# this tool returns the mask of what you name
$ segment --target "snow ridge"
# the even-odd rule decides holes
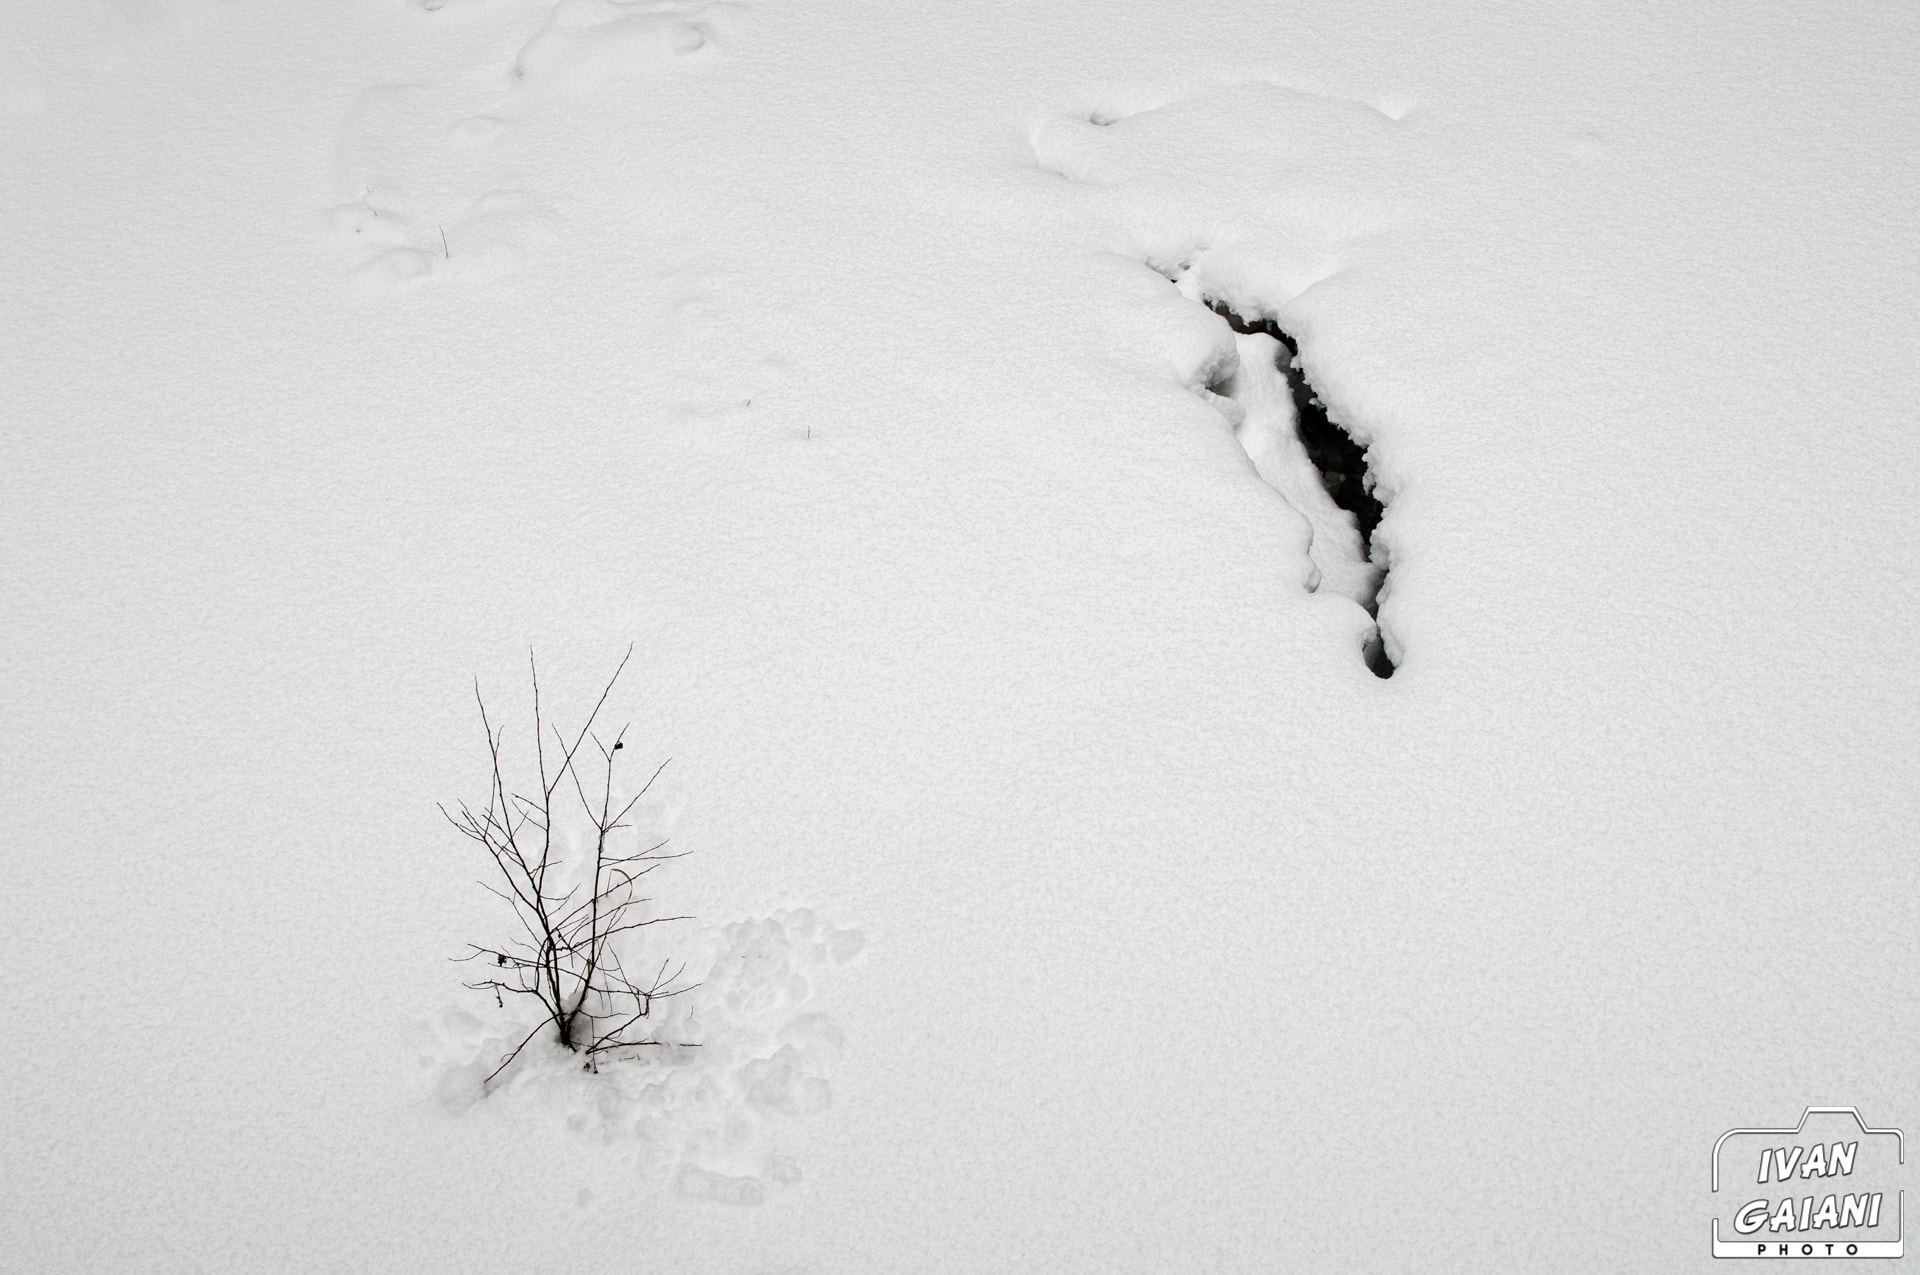
[[[1223,328],[1184,323],[1170,356],[1183,383],[1226,419],[1258,475],[1300,516],[1308,533],[1306,587],[1349,598],[1367,614],[1362,658],[1378,678],[1391,677],[1404,656],[1388,605],[1390,537],[1375,537],[1393,486],[1368,460],[1377,421],[1354,419],[1353,395],[1334,377],[1323,378],[1345,416],[1337,422],[1306,376],[1298,339],[1279,325],[1283,315],[1306,340],[1325,291],[1379,235],[1411,216],[1405,193],[1410,177],[1428,162],[1415,135],[1402,122],[1412,111],[1403,98],[1376,103],[1309,93],[1269,81],[1245,81],[1182,93],[1131,86],[1086,93],[1070,108],[1034,122],[1026,136],[1036,167],[1061,179],[1068,206],[1085,210],[1089,234],[1161,276]],[[1249,174],[1268,174],[1262,198],[1248,200]]]
[[[1385,587],[1387,564],[1375,558],[1372,536],[1384,513],[1366,459],[1367,449],[1331,418],[1300,367],[1297,342],[1270,318],[1247,320],[1218,299],[1202,298],[1233,329],[1239,362],[1228,376],[1209,391],[1239,407],[1234,432],[1262,477],[1313,524],[1314,534],[1309,550],[1322,587],[1352,599],[1378,619],[1378,598]],[[1364,650],[1368,666],[1381,679],[1392,677],[1394,670],[1377,625]]]

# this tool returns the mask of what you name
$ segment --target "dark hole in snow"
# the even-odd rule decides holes
[[[1266,334],[1276,340],[1287,353],[1281,364],[1294,405],[1299,438],[1335,505],[1353,515],[1359,533],[1362,553],[1371,558],[1372,536],[1385,510],[1368,485],[1367,450],[1331,418],[1299,366],[1297,341],[1270,319],[1247,320],[1221,301],[1209,299],[1206,304],[1240,335]],[[1395,669],[1377,632],[1364,652],[1369,669],[1379,678],[1390,678]]]
[[[1211,301],[1208,306],[1228,322],[1235,332],[1245,335],[1262,333],[1273,337],[1285,348],[1289,356],[1283,366],[1295,406],[1300,437],[1325,486],[1337,505],[1354,515],[1365,548],[1370,551],[1372,535],[1385,510],[1367,486],[1366,448],[1357,443],[1344,429],[1330,420],[1325,408],[1298,365],[1298,343],[1269,319],[1249,322],[1218,301]]]
[[[1365,653],[1368,668],[1377,677],[1383,679],[1391,678],[1395,671],[1395,666],[1386,654],[1383,641],[1376,635],[1367,646]]]

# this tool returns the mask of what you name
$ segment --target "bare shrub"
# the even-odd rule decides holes
[[[458,831],[483,847],[495,870],[494,884],[480,884],[510,905],[522,932],[496,948],[473,943],[458,961],[484,961],[488,975],[466,986],[492,991],[502,1008],[507,994],[535,998],[545,1015],[485,1079],[491,1083],[543,1029],[551,1028],[559,1045],[582,1055],[590,1070],[609,1051],[662,1044],[642,1029],[655,1002],[692,989],[677,982],[685,968],[648,962],[638,977],[629,973],[633,938],[646,927],[690,917],[646,916],[637,883],[664,861],[682,856],[663,853],[666,841],[648,845],[624,822],[668,765],[663,761],[637,793],[616,805],[617,773],[628,725],[607,742],[592,729],[633,652],[630,647],[572,741],[543,717],[537,668],[530,649],[537,796],[510,788],[502,746],[506,728],[493,726],[476,678],[475,692],[491,758],[491,775],[485,807],[460,802],[457,814],[439,807]],[[564,834],[574,800],[585,817],[579,839]]]

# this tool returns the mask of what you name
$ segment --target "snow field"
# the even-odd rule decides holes
[[[675,7],[357,0],[347,5],[21,5],[5,78],[5,543],[8,932],[29,935],[8,986],[5,1262],[28,1269],[1483,1270],[1705,1268],[1703,1151],[1721,1131],[1832,1098],[1911,1126],[1913,861],[1914,373],[1911,21],[1901,12],[1352,6]],[[541,1057],[495,1101],[446,1104],[512,1027],[448,965],[487,904],[433,806],[471,778],[470,677],[502,684],[534,644],[564,700],[637,640],[630,713],[688,786],[661,904],[700,919],[714,1051],[586,1074]],[[1389,503],[1391,683],[1360,662],[1368,623],[1248,445],[1209,390],[1242,343],[1167,279],[1185,262],[1206,295],[1281,321],[1333,415],[1363,437]],[[832,959],[845,926],[871,941],[852,962]]]

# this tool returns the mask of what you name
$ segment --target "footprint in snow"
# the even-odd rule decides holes
[[[430,280],[486,283],[518,269],[557,240],[563,221],[544,199],[524,185],[510,154],[492,145],[512,128],[512,115],[498,111],[457,109],[489,96],[474,85],[378,85],[363,92],[348,115],[334,154],[334,183],[342,201],[324,214],[332,236],[354,255],[357,278],[379,289],[398,289]]]
[[[485,1002],[479,1015],[450,1005],[416,1033],[418,1060],[443,1108],[457,1115],[484,1101],[510,1113],[543,1112],[561,1118],[575,1133],[606,1145],[677,1196],[709,1204],[752,1206],[801,1179],[801,1168],[776,1145],[780,1129],[790,1121],[820,1114],[832,1106],[831,1082],[846,1043],[837,1023],[811,1006],[819,982],[858,957],[866,943],[859,930],[835,927],[802,908],[706,930],[684,954],[700,975],[698,985],[658,1007],[653,1035],[666,1045],[610,1054],[596,1073],[581,1069],[579,1057],[554,1044],[530,1047],[483,1093],[483,1080],[529,1028]]]

